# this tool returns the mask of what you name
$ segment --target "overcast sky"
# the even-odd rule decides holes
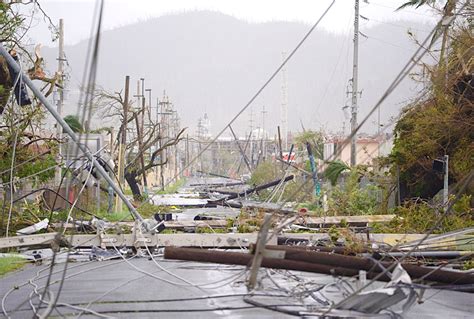
[[[309,23],[314,23],[319,16],[331,2],[331,0],[202,0],[132,0],[105,0],[103,25],[104,29],[110,29],[159,16],[193,10],[215,10],[245,20],[253,22],[265,22],[275,20],[298,21]],[[65,38],[66,44],[73,44],[89,37],[95,8],[97,0],[39,0],[40,5],[56,24],[60,18],[65,19]],[[403,19],[422,21],[428,21],[433,20],[433,13],[429,9],[421,8],[416,10],[412,8],[401,11],[394,10],[408,0],[369,0],[368,2],[361,0],[360,14],[370,19],[369,21],[361,20],[362,24],[378,23]],[[342,32],[346,26],[340,22],[352,17],[354,10],[354,0],[336,0],[334,7],[322,22],[321,27],[334,32]],[[33,22],[31,37],[47,46],[51,46],[51,37],[46,24],[37,14],[37,20]]]

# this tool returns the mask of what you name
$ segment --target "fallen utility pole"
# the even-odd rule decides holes
[[[368,259],[325,253],[292,251],[289,249],[285,251],[283,258],[263,258],[261,266],[269,268],[295,270],[320,273],[339,276],[355,276],[359,275],[359,270],[367,270],[367,278],[371,279],[379,276],[382,271],[374,262]],[[251,254],[203,250],[196,248],[187,248],[165,247],[164,258],[169,259],[209,262],[224,264],[235,264],[249,266],[254,256]],[[462,285],[463,284],[474,284],[474,277],[472,274],[421,267],[407,264],[401,265],[413,279],[417,279],[442,283]],[[385,282],[391,280],[387,273],[377,279]],[[391,266],[391,262],[380,262],[385,267]]]
[[[410,253],[410,257],[415,258],[430,258],[451,259],[455,259],[463,257],[470,257],[474,255],[474,251],[451,251],[445,250],[435,251],[437,250],[431,251],[425,251],[414,251]],[[392,252],[381,252],[380,254],[383,256],[388,256],[394,258],[400,258],[404,256],[407,252],[396,252],[390,251]],[[370,257],[372,254],[363,254],[364,257]]]
[[[281,244],[277,245],[266,245],[264,249],[273,250],[286,250],[303,251],[307,251],[314,252],[312,251],[320,252],[333,253],[347,255],[353,255],[356,253],[365,253],[369,252],[369,248],[356,248],[352,250],[346,247],[341,247],[315,246],[293,245],[286,245]],[[253,250],[252,245],[251,245],[249,250]]]
[[[264,218],[264,222],[260,231],[258,234],[257,241],[255,247],[255,251],[254,256],[251,267],[249,279],[247,285],[248,289],[252,291],[255,287],[257,282],[258,271],[262,263],[263,258],[265,250],[265,245],[267,240],[267,236],[271,225],[271,219],[272,215],[267,213]]]
[[[206,250],[197,248],[182,248],[167,246],[164,251],[164,259],[170,259],[185,260],[190,261],[209,262],[221,264],[231,264],[249,266],[254,258],[252,254],[228,252]],[[340,267],[329,266],[321,264],[304,262],[277,258],[271,258],[263,257],[261,264],[262,267],[277,269],[282,269],[303,271],[338,276],[357,276],[360,272],[357,270]],[[385,275],[379,280],[384,281],[390,281],[389,277]],[[375,274],[367,274],[367,278],[373,278]]]
[[[380,273],[384,270],[378,265],[388,268],[392,266],[392,262],[379,261],[375,262],[370,259],[351,256],[346,256],[338,254],[332,254],[324,252],[296,250],[287,246],[274,249],[268,247],[269,250],[281,250],[285,251],[285,259],[295,260],[305,262],[323,264],[329,266],[341,266],[347,268],[358,270],[364,270],[368,272],[373,272]],[[403,264],[402,266],[413,279],[422,279],[427,281],[431,281],[449,284],[455,283],[458,284],[474,284],[474,275],[465,273],[422,267],[410,264]]]
[[[240,186],[244,184],[243,182],[232,182],[234,183],[220,184],[216,183],[208,184],[200,184],[196,183],[192,184],[189,184],[190,187],[199,187],[199,186],[208,188],[215,187],[225,187]]]
[[[240,193],[237,193],[233,195],[231,195],[224,199],[220,199],[215,201],[209,201],[209,203],[213,203],[217,204],[222,203],[227,200],[229,200],[244,197],[255,192],[257,192],[277,185],[281,183],[282,182],[287,182],[293,179],[295,175],[291,175],[281,179],[280,179],[261,185],[255,187]]]
[[[72,237],[64,237],[61,246],[68,247],[77,247],[90,248],[94,246],[99,247],[107,247],[122,246],[131,247],[135,246],[146,247],[164,247],[172,245],[178,247],[188,247],[225,248],[233,248],[240,249],[249,245],[257,240],[257,233],[237,233],[233,234],[211,233],[177,234],[142,234],[138,236],[135,234],[108,234],[104,233],[99,236],[96,234],[76,234]],[[0,249],[19,247],[39,247],[50,248],[51,244],[54,240],[58,233],[49,233],[9,237],[7,238],[0,238]],[[269,244],[274,245],[278,242],[275,236],[269,239]]]
[[[284,164],[296,169],[297,170],[309,176],[312,175],[311,173],[301,168],[294,164],[293,164],[287,160],[287,161],[284,160],[277,157],[276,156],[276,160],[282,162],[282,164]],[[290,154],[291,156],[291,153]]]
[[[268,183],[260,185],[245,191],[238,194],[238,197],[244,197],[252,193],[260,191],[277,185],[283,182],[284,183],[285,183],[294,179],[294,175],[290,175],[282,179],[278,179]],[[232,198],[227,198],[230,199]]]
[[[218,174],[209,172],[205,172],[200,170],[195,171],[198,173],[209,175],[209,176],[220,177],[232,180],[234,178],[232,178],[228,176]]]
[[[29,77],[23,74],[19,66],[0,42],[0,55],[2,55],[10,66],[16,73],[21,75],[21,79],[31,90],[40,101],[52,115],[58,123],[78,146],[99,173],[107,182],[124,202],[129,209],[132,215],[143,224],[144,220],[124,194],[101,165],[97,161],[86,145],[80,142],[80,140],[70,127],[58,113],[54,107],[45,97],[42,93],[34,84]]]

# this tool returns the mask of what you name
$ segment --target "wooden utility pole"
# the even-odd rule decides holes
[[[64,53],[64,20],[60,18],[59,23],[59,39],[58,43],[59,45],[58,68],[59,80],[58,82],[59,86],[58,90],[59,96],[57,103],[57,112],[62,118],[63,114],[64,92],[63,93],[64,85],[64,62],[65,58]],[[62,127],[57,122],[56,127],[56,133],[59,144],[57,158],[57,165],[55,172],[55,184],[58,188],[61,183],[62,175],[62,169],[60,164],[62,163],[61,149],[62,135]]]
[[[356,136],[355,131],[358,125],[357,120],[358,104],[357,106],[358,83],[358,50],[359,28],[359,0],[355,0],[355,7],[354,30],[354,35],[353,68],[352,86],[351,121],[351,155],[350,162],[352,167],[356,165]]]
[[[143,148],[143,144],[145,120],[146,106],[145,92],[144,83],[145,78],[141,78],[141,91],[142,107],[141,122],[139,126],[137,125],[138,142],[139,144],[140,159],[143,172],[142,179],[143,192],[146,198],[147,196],[148,198],[147,180],[146,175],[145,169],[144,171],[145,165],[144,157],[145,155],[145,151]]]
[[[122,129],[119,147],[118,164],[118,176],[119,182],[121,186],[125,185],[125,177],[124,179],[125,174],[124,170],[125,166],[125,155],[127,135],[128,110],[129,93],[130,77],[127,75],[125,78],[125,88],[123,110],[123,118]],[[116,201],[115,210],[117,213],[122,211],[122,200],[117,196]]]

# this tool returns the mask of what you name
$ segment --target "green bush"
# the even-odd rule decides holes
[[[397,207],[393,212],[398,216],[390,222],[386,224],[373,223],[372,227],[374,232],[399,233],[424,233],[434,227],[441,215],[442,211],[438,208],[424,201],[411,201],[402,206]],[[455,205],[448,215],[443,219],[438,227],[432,233],[443,233],[474,226],[474,217],[473,210],[470,206],[471,195],[463,195]]]

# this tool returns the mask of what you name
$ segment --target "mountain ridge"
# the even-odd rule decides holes
[[[182,119],[183,125],[195,129],[198,118],[207,112],[212,124],[212,130],[215,134],[238,112],[281,62],[283,52],[290,52],[308,30],[309,26],[301,22],[276,21],[253,23],[220,13],[209,11],[193,11],[164,16],[106,31],[101,34],[97,83],[108,90],[119,91],[123,86],[125,75],[130,75],[132,95],[136,93],[136,79],[145,78],[145,87],[153,89],[154,100],[165,90],[175,105]],[[341,129],[344,118],[342,107],[348,103],[345,94],[348,81],[352,75],[352,21],[340,21],[348,26],[347,33],[338,34],[316,29],[287,65],[288,83],[288,120],[290,130],[296,131],[301,129],[301,122],[307,128],[336,131]],[[360,87],[363,91],[360,101],[360,118],[366,114],[416,48],[401,27],[389,24],[360,29],[368,38],[360,37]],[[278,75],[252,106],[254,127],[262,124],[261,110],[264,104],[266,111],[266,127],[273,135],[279,122],[281,79]],[[69,85],[72,92],[82,76],[88,42],[83,41],[65,48],[72,76]],[[414,82],[406,81],[383,107],[382,122],[388,121],[390,117],[398,113],[401,103],[415,94],[418,88]],[[234,125],[242,136],[249,126],[250,109]],[[44,48],[45,61],[56,61],[56,48]],[[76,108],[74,93],[67,103],[66,112],[74,113]],[[413,28],[422,29],[425,25],[411,22]],[[371,122],[366,131],[375,130]]]

